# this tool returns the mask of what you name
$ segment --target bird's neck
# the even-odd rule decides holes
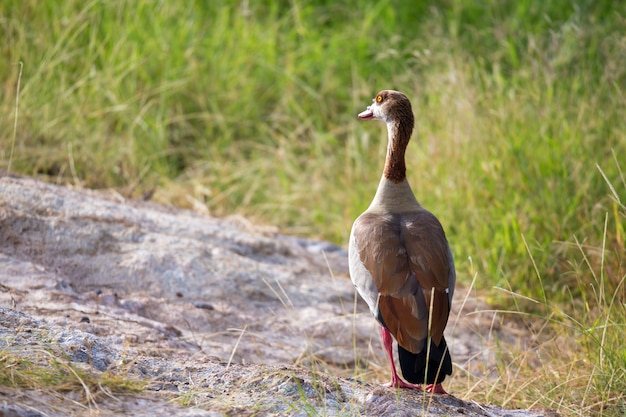
[[[387,122],[388,136],[388,141],[387,154],[383,174],[374,198],[370,206],[370,210],[378,210],[394,212],[400,212],[414,209],[420,205],[415,197],[406,177],[405,152],[412,132],[412,126],[408,127],[400,122]]]
[[[401,122],[395,121],[387,122],[388,138],[387,154],[383,173],[383,177],[394,183],[400,183],[406,180],[406,174],[405,153],[412,131],[412,127],[407,126]]]

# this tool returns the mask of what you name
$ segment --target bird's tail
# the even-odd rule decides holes
[[[450,354],[444,337],[442,337],[440,344],[436,346],[432,339],[428,350],[426,342],[422,351],[416,354],[409,351],[398,345],[398,353],[400,366],[402,374],[407,381],[414,384],[437,384],[442,382],[446,376],[452,374],[452,363]]]

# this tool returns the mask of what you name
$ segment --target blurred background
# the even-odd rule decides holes
[[[626,121],[626,1],[566,0],[318,1],[100,1],[4,0],[0,5],[0,170],[81,187],[114,189],[127,198],[150,199],[216,216],[244,215],[258,224],[274,226],[283,233],[327,240],[346,247],[352,221],[368,206],[380,178],[386,145],[386,130],[383,123],[358,121],[356,116],[380,89],[402,90],[413,102],[417,128],[407,153],[408,176],[418,200],[441,219],[454,252],[460,284],[484,293],[495,308],[516,311],[532,327],[538,325],[571,340],[569,365],[588,371],[561,391],[572,401],[600,404],[622,401],[626,386],[626,349],[622,344],[625,325]]]

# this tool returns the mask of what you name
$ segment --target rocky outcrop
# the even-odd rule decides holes
[[[125,392],[90,398],[71,398],[8,386],[0,387],[0,415],[88,415],[95,407],[101,415],[192,416],[252,415],[479,415],[539,416],[546,412],[515,411],[464,401],[452,396],[432,396],[421,393],[386,389],[374,383],[361,381],[354,369],[364,369],[380,353],[377,326],[365,306],[356,296],[348,276],[346,251],[331,244],[282,235],[270,229],[258,227],[241,218],[217,219],[146,202],[126,201],[119,195],[57,186],[27,178],[3,176],[0,180],[0,351],[32,358],[43,350],[97,374],[119,372],[146,385],[140,393]],[[488,328],[489,335],[481,334],[480,315],[466,316],[481,307],[475,298],[457,303],[447,335],[455,362],[463,364],[470,360],[493,361],[484,341],[498,328]],[[465,298],[461,288],[455,297]]]

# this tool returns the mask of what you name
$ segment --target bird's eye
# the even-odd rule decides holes
[[[382,102],[383,98],[382,95],[378,95],[376,98],[376,102],[378,103]]]

